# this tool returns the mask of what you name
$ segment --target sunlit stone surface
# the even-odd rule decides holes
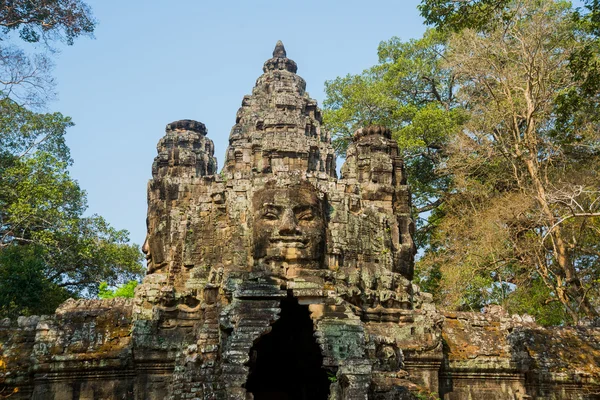
[[[338,178],[330,135],[321,126],[321,114],[280,41],[251,94],[244,97],[231,132],[223,171],[218,173],[213,144],[203,123],[187,120],[168,123],[165,136],[160,140],[148,188],[148,235],[143,247],[148,261],[148,273],[132,300],[72,300],[63,304],[55,315],[0,321],[0,395],[16,391],[10,399],[330,399],[411,399],[415,398],[476,399],[594,399],[599,391],[600,330],[592,327],[542,329],[528,317],[509,316],[496,307],[486,313],[446,313],[436,310],[430,297],[412,283],[414,262],[413,223],[410,214],[410,195],[397,146],[386,127],[370,126],[357,130]]]

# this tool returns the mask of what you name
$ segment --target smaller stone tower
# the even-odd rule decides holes
[[[154,161],[152,169],[152,174],[154,179],[158,179],[164,177],[168,174],[172,177],[199,177],[216,174],[218,168],[217,161],[214,155],[214,146],[213,141],[206,137],[207,133],[206,127],[203,123],[191,120],[179,120],[171,123],[166,126],[166,132],[165,137],[161,138],[157,146],[158,154]]]
[[[399,154],[398,144],[391,138],[391,130],[381,126],[370,126],[357,130],[353,137],[353,141],[347,149],[346,161],[342,167],[342,179],[348,182],[351,191],[357,190],[360,194],[362,206],[367,208],[374,207],[395,216],[395,220],[389,226],[391,237],[392,250],[394,254],[394,262],[393,271],[400,273],[408,279],[413,279],[414,255],[416,251],[412,237],[414,230],[414,223],[411,216],[411,201],[409,188],[407,184],[403,161]]]

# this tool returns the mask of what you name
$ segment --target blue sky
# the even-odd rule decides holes
[[[87,1],[99,22],[93,39],[78,39],[73,46],[63,48],[56,60],[55,75],[57,79],[58,100],[49,104],[49,109],[72,117],[76,125],[68,131],[67,138],[74,160],[72,175],[88,193],[89,213],[101,214],[116,228],[129,230],[134,243],[141,244],[145,238],[146,190],[157,145],[167,123],[180,119],[195,119],[206,124],[209,136],[215,143],[215,154],[222,168],[229,134],[243,96],[250,93],[277,41],[282,40],[289,56],[299,64],[298,74],[307,81],[307,91],[322,104],[324,82],[349,73],[357,73],[377,62],[376,50],[380,41],[396,36],[406,39],[419,37],[425,29],[416,8],[418,0],[386,1],[312,1],[295,2],[258,0],[252,1],[129,1],[95,0]]]

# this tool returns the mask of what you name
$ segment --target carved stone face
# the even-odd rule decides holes
[[[152,261],[152,255],[150,247],[149,239],[150,235],[148,233],[142,247],[142,252],[144,253],[147,264],[147,274],[154,272],[154,267]]]
[[[359,154],[361,155],[361,159],[357,162],[358,174],[358,179],[362,182],[369,182],[381,184],[392,184],[393,167],[392,160],[388,153],[382,147],[368,146],[361,146],[359,149]]]
[[[280,262],[308,268],[319,268],[323,254],[325,234],[325,221],[323,213],[323,204],[316,194],[316,190],[308,181],[303,183],[284,187],[269,185],[255,193],[253,200],[254,221],[253,226],[254,254],[255,260],[259,260],[267,264],[271,264]]]

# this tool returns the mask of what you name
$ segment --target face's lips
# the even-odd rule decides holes
[[[276,236],[269,239],[271,243],[281,243],[287,247],[295,247],[302,248],[306,247],[308,243],[308,239],[300,237],[289,236]]]

